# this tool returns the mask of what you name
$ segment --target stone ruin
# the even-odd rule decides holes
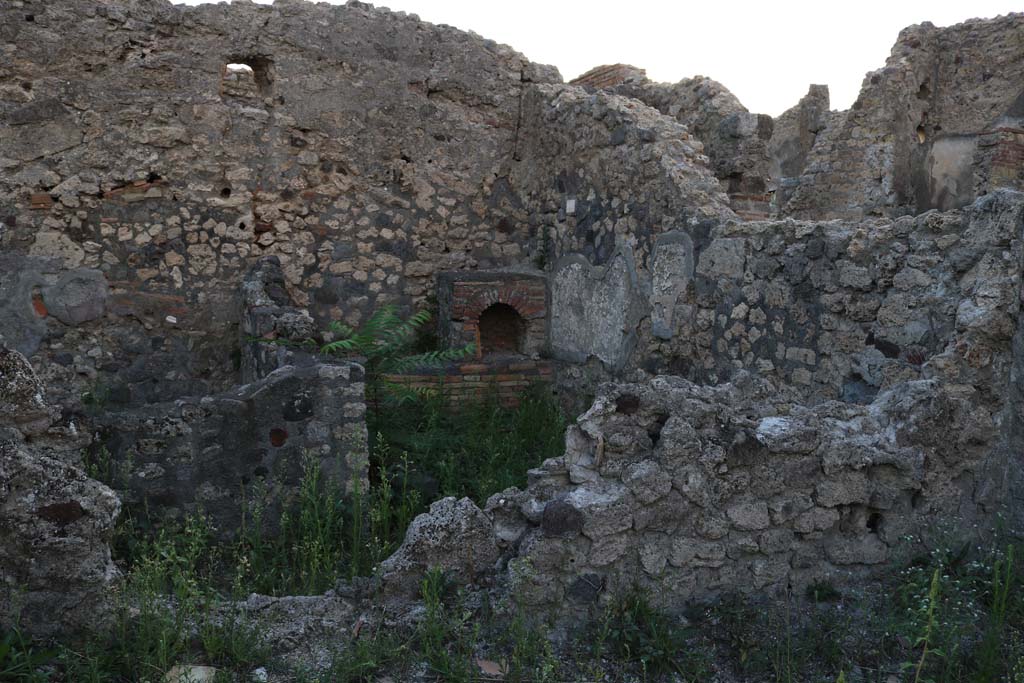
[[[628,584],[647,584],[671,607],[729,591],[771,592],[820,580],[863,581],[890,557],[900,538],[946,519],[967,528],[1003,512],[1018,521],[1022,443],[1021,229],[1024,224],[1024,14],[902,31],[886,67],[869,74],[852,109],[830,112],[827,87],[817,86],[780,118],[751,113],[722,85],[703,77],[660,85],[628,65],[603,66],[566,85],[556,70],[477,36],[357,2],[340,7],[289,0],[184,7],[157,0],[10,1],[0,7],[0,370],[0,619],[46,635],[96,624],[117,578],[108,545],[120,498],[82,472],[81,450],[104,448],[120,469],[126,502],[146,502],[171,519],[202,505],[226,534],[237,524],[236,493],[257,478],[272,482],[271,498],[293,485],[306,453],[346,480],[367,476],[362,367],[325,360],[301,345],[334,319],[356,326],[381,307],[435,308],[439,338],[450,347],[475,342],[480,357],[409,382],[438,382],[467,399],[495,382],[509,394],[542,379],[583,412],[567,433],[565,454],[531,471],[528,488],[497,493],[482,511],[469,501],[441,500],[413,523],[402,547],[382,565],[380,592],[407,601],[426,567],[439,564],[460,582],[501,584],[530,604],[566,617]],[[316,613],[307,599],[254,599],[259,609]],[[353,612],[347,598],[332,594],[317,608]]]

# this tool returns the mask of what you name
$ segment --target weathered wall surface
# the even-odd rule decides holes
[[[618,248],[636,244],[641,253],[651,250],[656,235],[672,228],[706,225],[733,215],[700,145],[682,126],[631,99],[558,84],[558,74],[490,41],[357,3],[337,7],[292,4],[188,7],[130,1],[113,5],[21,3],[5,6],[0,40],[13,59],[0,68],[0,199],[0,249],[16,256],[0,279],[5,294],[3,337],[44,364],[57,364],[67,400],[91,391],[114,407],[215,393],[230,387],[238,369],[238,284],[249,265],[262,255],[279,258],[287,296],[321,325],[331,318],[355,324],[383,303],[422,306],[434,292],[437,272],[549,265],[566,252],[582,253],[593,265],[607,262]],[[226,70],[228,63],[248,63],[252,72]]]
[[[810,218],[855,217],[867,215],[894,215],[961,206],[997,186],[1020,188],[1018,172],[990,174],[993,158],[1012,156],[1014,130],[1020,129],[1020,100],[1024,78],[1024,15],[1013,14],[994,19],[973,20],[943,29],[926,23],[902,30],[885,67],[866,76],[859,99],[830,133],[816,143],[791,199],[780,208],[787,215]]]
[[[558,80],[557,74],[489,41],[357,3],[342,7],[295,4],[185,7],[157,1],[112,4],[17,2],[0,8],[0,44],[8,58],[0,69],[0,250],[35,258],[3,274],[2,287],[12,295],[3,334],[26,353],[38,353],[110,384],[112,400],[128,403],[207,393],[226,387],[232,379],[238,283],[250,260],[263,254],[280,257],[290,296],[320,319],[331,317],[355,322],[382,302],[419,303],[432,291],[435,270],[508,265],[536,250],[536,237],[504,170],[518,147],[521,95],[530,82]],[[68,323],[57,318],[60,271],[81,270],[103,295]],[[255,70],[249,78],[224,71],[227,63],[249,63]],[[82,298],[83,284],[69,294]]]
[[[856,218],[872,215],[898,216],[935,209],[948,210],[969,204],[974,198],[999,187],[1023,189],[1021,140],[1024,111],[1021,77],[1024,66],[1021,38],[1024,33],[1024,15],[1013,14],[993,19],[973,20],[943,29],[926,23],[903,30],[885,67],[866,76],[858,101],[846,112],[829,111],[827,87],[814,85],[799,104],[775,119],[749,112],[724,86],[701,75],[668,85],[649,81],[642,70],[623,64],[598,67],[572,82],[638,99],[684,124],[703,145],[714,172],[728,192],[731,206],[742,218],[757,220],[773,214],[813,219]]]
[[[1005,492],[992,482],[1017,482],[1022,434],[1020,288],[1024,198],[998,187],[1021,187],[1024,15],[904,31],[886,68],[871,75],[850,112],[828,112],[827,92],[817,88],[777,121],[747,112],[724,87],[704,77],[662,86],[625,67],[594,73],[578,87],[500,44],[359,3],[175,6],[163,1],[15,0],[0,7],[0,296],[0,342],[29,356],[43,382],[13,419],[19,436],[0,451],[0,487],[9,487],[0,524],[16,552],[2,555],[7,585],[26,582],[44,609],[64,609],[43,587],[69,574],[85,605],[112,580],[106,545],[117,501],[70,466],[47,461],[84,445],[53,432],[43,392],[73,417],[87,399],[117,463],[131,463],[124,490],[173,514],[202,504],[226,530],[234,524],[240,489],[265,477],[274,496],[295,483],[304,453],[344,478],[362,477],[366,442],[359,366],[322,363],[278,342],[314,337],[329,319],[356,325],[384,304],[427,306],[442,272],[491,271],[510,286],[441,296],[453,343],[466,340],[483,299],[514,298],[514,273],[534,272],[526,294],[527,353],[556,357],[560,384],[581,399],[603,378],[662,373],[682,376],[607,387],[570,436],[566,454],[532,473],[529,490],[497,496],[484,514],[466,502],[437,503],[390,566],[394,585],[409,587],[426,564],[445,557],[467,577],[491,570],[497,547],[512,564],[513,585],[537,605],[582,604],[639,576],[676,602],[734,587],[771,588],[848,569],[861,574],[887,559],[897,536],[939,516],[978,518],[993,511]],[[533,358],[493,377],[511,388],[548,374],[548,364]],[[487,567],[447,531],[466,515]],[[469,363],[444,380],[464,384],[489,381]],[[24,569],[37,537],[48,560],[38,575]],[[84,574],[55,565],[65,537]],[[807,220],[755,220],[771,211]]]
[[[649,82],[642,70],[626,65],[613,65],[596,68],[571,82],[589,88],[602,88],[617,94],[637,99],[684,125],[692,136],[702,142],[712,170],[728,193],[730,206],[742,217],[766,218],[769,210],[769,156],[767,145],[773,134],[773,121],[769,116],[750,113],[724,85],[704,76],[688,78],[673,84]]]
[[[128,411],[101,414],[93,420],[100,437],[95,447],[107,450],[100,456],[112,459],[112,479],[127,503],[157,520],[178,518],[201,508],[222,535],[231,536],[237,531],[243,512],[243,500],[259,493],[264,498],[256,502],[267,511],[266,520],[273,527],[280,512],[293,500],[302,479],[304,463],[318,464],[323,474],[347,485],[366,480],[368,461],[363,369],[354,363],[320,363],[303,366],[283,366],[259,380],[219,394],[148,405]]]
[[[593,265],[606,264],[620,246],[634,247],[642,254],[650,253],[656,235],[676,227],[696,228],[736,217],[728,207],[728,200],[708,166],[702,143],[693,138],[682,125],[635,100],[601,91],[589,93],[579,86],[537,85],[528,89],[523,104],[523,129],[529,132],[518,149],[521,162],[515,167],[512,182],[529,200],[534,222],[548,230],[543,237],[551,247],[544,254],[548,263],[567,253],[580,253]]]
[[[688,374],[694,379],[713,382],[726,380],[734,368],[750,369],[822,398],[862,401],[861,388],[873,392],[895,383],[938,373],[996,391],[1003,384],[1019,301],[1021,258],[1022,197],[1005,191],[984,197],[965,210],[868,223],[734,223],[713,231],[709,242],[698,252],[693,286],[675,301],[674,335],[662,346],[663,359],[687,359],[695,364]]]
[[[153,521],[181,518],[186,513],[202,510],[223,537],[233,536],[240,524],[244,500],[261,508],[269,528],[274,528],[279,514],[294,497],[307,467],[315,465],[324,476],[351,487],[354,482],[366,483],[369,457],[363,368],[358,363],[325,359],[306,344],[322,342],[308,313],[295,307],[288,296],[278,257],[261,257],[244,279],[241,289],[241,385],[222,393],[140,405],[113,411],[96,410],[89,423],[97,433],[91,456],[109,470],[106,475],[138,516],[146,515]]]
[[[838,130],[845,113],[829,111],[830,99],[828,87],[824,85],[811,85],[807,94],[794,106],[775,119],[771,138],[768,145],[770,188],[773,192],[772,200],[772,215],[778,215],[780,207],[786,206],[800,182],[800,178],[808,164],[808,157],[818,140],[818,136],[828,130]]]
[[[555,611],[563,621],[605,596],[639,583],[653,590],[662,605],[674,608],[724,592],[767,592],[792,587],[798,593],[811,582],[825,580],[837,583],[861,579],[886,562],[905,535],[925,531],[945,519],[966,527],[998,507],[1002,493],[1002,472],[990,454],[999,437],[998,414],[984,405],[975,389],[926,379],[899,384],[865,407],[834,402],[807,409],[784,402],[771,384],[745,374],[732,384],[704,388],[675,377],[657,377],[643,383],[604,385],[591,409],[568,431],[566,454],[531,471],[529,488],[496,493],[487,503],[495,537],[508,556],[510,586],[520,600]]]
[[[678,230],[660,234],[647,261],[639,250],[620,253],[610,264],[597,270],[576,256],[557,263],[552,276],[552,340],[556,356],[581,363],[591,356],[620,371],[636,368],[680,375],[701,383],[723,383],[741,368],[776,379],[793,395],[813,400],[834,399],[866,403],[881,389],[908,380],[939,376],[958,383],[970,383],[995,397],[1004,386],[1011,356],[1009,349],[1019,304],[1024,197],[1004,190],[981,198],[967,209],[897,219],[854,222],[730,222],[706,232]],[[585,387],[596,376],[571,367],[562,373],[563,381]]]
[[[45,388],[25,358],[16,351],[0,346],[0,629],[17,623],[33,635],[45,637],[101,627],[110,615],[110,606],[119,573],[111,559],[109,543],[122,504],[110,488],[92,479],[80,469],[80,449],[90,441],[88,435],[80,433],[75,423],[61,418],[60,410],[47,404],[43,397]]]

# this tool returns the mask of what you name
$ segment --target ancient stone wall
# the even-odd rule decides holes
[[[126,404],[208,393],[227,387],[234,380],[238,315],[237,284],[256,255],[279,257],[291,298],[321,322],[332,318],[357,323],[382,303],[420,304],[433,292],[436,270],[502,266],[529,259],[540,243],[504,168],[520,146],[521,96],[530,83],[557,80],[557,73],[494,43],[357,3],[338,8],[301,3],[189,7],[130,1],[116,4],[17,2],[0,8],[0,43],[9,58],[0,69],[0,251],[18,255],[1,275],[6,319],[22,323],[3,326],[3,337],[23,351],[72,368],[81,392],[102,381],[113,402]],[[58,320],[68,298],[92,302]],[[62,286],[62,272],[75,269],[87,279]],[[234,63],[248,64],[252,72],[226,70]]]
[[[687,78],[673,84],[656,83],[644,78],[644,71],[624,64],[595,68],[572,82],[590,88],[600,88],[641,101],[684,125],[691,135],[702,142],[713,173],[722,183],[728,194],[731,208],[742,218],[767,218],[770,208],[769,157],[767,146],[773,135],[773,122],[770,116],[750,113],[728,89],[720,83],[704,76]]]
[[[325,476],[347,486],[366,481],[368,464],[366,409],[362,368],[357,364],[340,362],[281,367],[261,379],[220,394],[150,404],[125,411],[102,413],[91,420],[99,432],[94,457],[112,462],[111,480],[128,505],[155,521],[174,520],[200,510],[208,516],[220,536],[232,537],[238,530],[247,501],[263,509],[271,533],[281,511],[293,501],[306,468],[315,464]]]
[[[777,121],[747,111],[723,86],[703,77],[661,86],[621,67],[566,86],[555,72],[489,40],[355,2],[342,7],[297,2],[186,7],[155,1],[15,0],[0,7],[0,301],[0,341],[29,357],[42,383],[17,415],[18,445],[0,450],[0,488],[8,487],[0,528],[17,552],[1,556],[7,584],[27,582],[43,607],[61,604],[42,587],[70,570],[25,570],[37,535],[52,560],[58,551],[43,522],[99,542],[75,546],[84,574],[70,574],[86,597],[113,581],[105,543],[117,511],[116,498],[77,471],[45,459],[78,448],[71,426],[84,419],[126,471],[128,502],[147,500],[168,515],[203,506],[225,531],[236,525],[239,492],[262,479],[280,503],[310,456],[343,479],[363,478],[366,445],[362,368],[324,362],[291,343],[320,343],[329,320],[356,326],[387,303],[406,311],[436,302],[446,345],[480,341],[490,303],[516,309],[519,319],[496,316],[492,349],[524,356],[405,377],[410,384],[439,383],[462,398],[556,376],[565,393],[583,401],[601,379],[677,374],[606,388],[569,437],[566,455],[531,473],[530,489],[494,497],[485,514],[465,502],[438,502],[390,566],[409,587],[431,557],[474,562],[472,547],[450,553],[429,546],[430,537],[461,527],[484,544],[489,563],[501,548],[518,592],[538,605],[582,604],[639,576],[675,603],[728,588],[772,589],[848,570],[865,574],[889,557],[899,535],[956,512],[970,521],[992,513],[1018,475],[1022,429],[1020,287],[1024,197],[999,187],[1021,187],[1022,16],[905,30],[886,68],[871,75],[850,112],[828,112],[827,93],[818,87]],[[62,408],[61,438],[47,432],[55,418],[43,398]],[[806,219],[760,220],[770,211]],[[45,510],[30,502],[47,491]]]
[[[866,76],[859,98],[843,118],[834,122],[838,129],[821,138],[808,157],[808,163],[790,200],[779,208],[787,215],[810,218],[894,215],[962,206],[995,187],[1020,187],[1016,172],[1011,180],[985,173],[993,132],[1018,126],[1024,58],[1020,37],[1024,32],[1024,15],[1013,14],[993,19],[973,20],[943,29],[926,23],[902,30],[885,67]]]
[[[111,559],[109,543],[122,505],[112,489],[87,476],[81,467],[81,450],[89,441],[89,435],[80,431],[76,422],[61,415],[61,411],[44,400],[45,387],[22,354],[0,345],[0,628],[6,629],[16,624],[40,638],[102,627],[110,619],[113,596],[120,574]]]
[[[511,180],[530,201],[535,223],[547,231],[542,237],[551,246],[543,253],[548,264],[564,254],[578,253],[597,266],[607,263],[621,246],[649,253],[656,235],[674,227],[696,228],[734,217],[726,196],[708,167],[700,144],[679,124],[635,100],[599,91],[589,93],[577,86],[537,85],[525,92],[522,127],[531,133],[518,150],[522,163],[516,166]]]
[[[657,236],[655,251],[646,260],[623,253],[607,266],[598,269],[575,257],[557,264],[552,279],[552,337],[555,356],[581,362],[594,355],[610,367],[667,372],[712,384],[726,381],[743,368],[777,380],[796,396],[867,402],[881,389],[903,381],[940,375],[958,383],[969,382],[996,396],[1005,382],[1017,310],[1021,255],[1022,197],[1004,190],[982,198],[964,210],[890,220],[828,223],[770,222],[727,223],[703,236],[673,230]]]
[[[773,192],[772,200],[772,215],[778,215],[780,207],[786,206],[800,181],[800,177],[808,163],[808,157],[818,140],[818,136],[828,130],[838,131],[843,113],[830,111],[830,100],[828,87],[824,85],[811,85],[807,94],[794,106],[775,119],[771,138],[768,145],[770,188]]]
[[[487,505],[493,534],[508,563],[508,579],[517,598],[570,622],[590,605],[639,583],[653,591],[664,608],[680,609],[691,602],[737,591],[767,593],[790,589],[801,595],[805,586],[822,580],[836,585],[865,579],[895,557],[907,535],[937,531],[944,522],[965,529],[998,509],[1004,493],[1002,468],[991,449],[999,442],[999,413],[986,406],[973,387],[919,379],[892,387],[866,407],[832,401],[810,409],[786,403],[773,385],[745,374],[729,384],[704,388],[672,376],[602,387],[591,409],[568,431],[566,453],[531,472],[527,490],[510,489],[492,496]]]

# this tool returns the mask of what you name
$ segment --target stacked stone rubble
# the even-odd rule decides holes
[[[0,345],[0,628],[20,627],[29,635],[41,638],[101,628],[109,619],[119,572],[111,560],[109,543],[122,505],[112,489],[88,477],[76,463],[89,437],[80,435],[74,423],[60,421],[60,414],[45,402],[43,386],[22,354]]]
[[[774,386],[746,375],[720,387],[701,387],[675,377],[657,377],[643,382],[604,385],[593,405],[568,432],[566,454],[531,471],[527,490],[508,489],[487,501],[497,540],[506,552],[511,590],[526,603],[558,611],[561,619],[638,583],[658,594],[659,604],[672,608],[725,593],[797,591],[818,580],[838,584],[866,578],[895,558],[908,535],[931,532],[944,522],[966,528],[997,510],[1002,499],[1001,476],[990,454],[998,436],[997,416],[979,402],[973,389],[922,379],[893,387],[867,406],[829,402],[810,409],[780,401]]]

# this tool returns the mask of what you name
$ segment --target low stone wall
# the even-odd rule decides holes
[[[270,525],[301,481],[304,458],[318,462],[325,473],[345,482],[365,480],[368,456],[362,367],[353,363],[317,364],[300,367],[285,365],[259,380],[217,395],[144,406],[131,411],[101,414],[94,420],[100,429],[99,456],[114,463],[113,480],[131,506],[142,507],[157,518],[170,519],[201,509],[224,537],[232,535],[241,521],[242,499],[257,490],[257,482],[263,482]]]
[[[918,380],[893,387],[867,406],[831,402],[810,409],[782,402],[772,384],[745,374],[729,385],[702,387],[676,377],[661,376],[640,383],[604,385],[590,410],[568,431],[566,453],[531,471],[527,490],[509,489],[490,498],[486,508],[498,543],[509,560],[510,589],[519,599],[567,618],[605,596],[639,583],[655,592],[662,606],[679,609],[689,602],[731,592],[798,590],[815,581],[845,582],[865,578],[888,562],[908,534],[925,532],[947,519],[965,531],[996,509],[1003,497],[1001,459],[992,455],[999,438],[998,415],[978,403],[972,388]]]
[[[493,394],[503,406],[516,407],[524,391],[534,385],[540,383],[551,384],[553,369],[551,363],[524,358],[510,358],[501,360],[489,359],[484,362],[453,364],[433,371],[422,370],[417,374],[387,375],[387,380],[406,387],[436,390],[451,404],[475,403],[486,399]]]

